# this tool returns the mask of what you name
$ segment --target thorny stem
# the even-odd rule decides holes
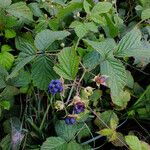
[[[65,104],[68,104],[70,100],[70,98],[72,94],[74,87],[75,86],[72,86],[70,91],[69,95]],[[75,79],[74,81],[73,85],[75,83]]]
[[[64,109],[67,116],[68,113],[67,110],[64,104]],[[64,103],[64,101],[61,95],[61,101]]]

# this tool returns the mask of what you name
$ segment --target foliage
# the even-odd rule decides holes
[[[149,25],[150,17],[150,4],[149,0],[124,1],[108,0],[70,0],[72,1],[64,0],[0,0],[0,134],[0,149],[5,150],[78,150],[107,149],[119,149],[146,150],[150,149],[149,142],[150,135],[149,131],[150,105],[150,46],[150,29]]]

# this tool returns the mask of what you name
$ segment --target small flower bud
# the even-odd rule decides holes
[[[76,19],[77,19],[77,16],[74,14],[73,18]]]
[[[81,102],[81,98],[78,96],[74,96],[73,101],[74,104],[78,102]]]
[[[63,110],[64,108],[64,103],[61,101],[56,101],[54,105],[55,109],[58,110]]]
[[[79,17],[80,17],[80,12],[77,12],[76,16]]]
[[[108,76],[104,75],[98,76],[100,75],[96,76],[95,76],[93,80],[94,81],[96,82],[97,86],[100,86],[100,84],[106,86],[108,85],[106,83]]]
[[[62,43],[60,45],[62,48],[66,46],[64,45],[66,44]]]
[[[84,91],[87,97],[92,95],[93,93],[93,88],[88,86],[88,87],[85,88]]]

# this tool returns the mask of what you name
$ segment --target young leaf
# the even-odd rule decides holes
[[[8,13],[18,18],[22,18],[27,19],[32,21],[33,20],[32,16],[33,18],[33,15],[31,11],[27,6],[25,2],[19,2],[15,3],[9,6],[6,10]]]
[[[113,38],[117,36],[119,31],[117,24],[116,26],[115,24],[112,20],[112,18],[111,20],[112,16],[108,14],[104,14],[105,19],[106,19],[107,24],[108,25],[103,27],[106,33],[108,32],[108,36],[111,36]],[[108,31],[107,32],[107,30],[108,30]]]
[[[10,38],[14,38],[16,36],[16,32],[12,29],[6,29],[5,32],[5,37],[9,39]]]
[[[0,65],[1,65],[8,70],[10,69],[14,61],[14,57],[11,53],[7,52],[7,49],[3,49],[0,54]]]
[[[112,127],[112,123],[111,120],[115,120],[114,121],[117,126],[119,124],[119,120],[117,116],[112,110],[107,110],[109,111],[106,111],[100,114],[99,116],[101,119],[101,120],[98,118],[95,119],[95,124],[101,129],[107,128],[106,127],[106,125],[110,127],[111,128]]]
[[[108,11],[112,8],[112,4],[109,2],[100,2],[98,3],[94,6],[94,7],[91,12],[93,14],[98,14],[99,15],[100,14],[110,12]]]
[[[35,60],[35,61],[32,66],[32,70],[30,71],[32,71],[31,75],[33,80],[33,84],[39,88],[39,89],[43,90],[47,90],[49,82],[51,81],[49,80],[56,79],[57,77],[57,76],[53,70],[53,65],[52,60],[48,57],[50,56],[43,55],[39,55]]]
[[[42,145],[40,150],[65,150],[66,142],[65,140],[59,137],[51,137],[47,138],[47,139]]]
[[[42,31],[36,35],[34,43],[37,49],[41,51],[43,51],[47,49],[53,42],[57,40],[61,40],[68,36],[70,33],[66,31],[52,31],[47,29]]]
[[[90,9],[91,5],[85,0],[83,2],[83,6],[86,13],[89,14],[90,14]]]
[[[101,70],[101,74],[109,76],[108,77],[108,87],[110,87],[112,96],[118,96],[123,89],[126,84],[126,80],[127,80],[125,68],[122,63],[118,60],[114,58],[108,58],[100,64]]]
[[[80,39],[84,37],[88,31],[86,28],[84,24],[80,25],[77,25],[75,28],[75,32]]]
[[[150,17],[150,8],[146,8],[148,9],[145,9],[142,11],[141,18],[143,20],[149,19]]]
[[[74,49],[72,48],[66,48],[64,49],[60,52],[58,56],[59,64],[57,64],[54,66],[54,70],[55,70],[57,74],[66,79],[70,80],[74,80],[78,71],[78,68],[80,60],[79,55],[78,57]]]
[[[5,100],[0,102],[0,106],[4,107],[2,108],[8,110],[9,110],[10,106],[10,102]]]
[[[118,95],[113,97],[112,95],[112,100],[114,104],[118,106],[118,109],[122,109],[121,110],[125,108],[126,108],[127,105],[130,100],[131,96],[130,98],[130,93],[127,91],[123,91]]]
[[[129,146],[132,150],[142,150],[142,149],[140,141],[136,136],[132,135],[127,135],[129,136],[125,136],[125,140]]]
[[[104,136],[111,136],[114,132],[114,130],[112,129],[107,128],[100,130],[98,133]]]

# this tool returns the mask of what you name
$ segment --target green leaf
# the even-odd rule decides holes
[[[109,2],[100,2],[96,4],[93,8],[91,12],[93,14],[100,14],[109,12],[112,7],[112,4]]]
[[[115,50],[115,55],[118,57],[130,57],[132,56],[142,58],[140,57],[146,58],[150,58],[150,51],[145,49],[142,45],[141,40],[141,33],[139,29],[135,28],[134,29],[127,33],[121,40],[118,45],[118,47],[116,51]]]
[[[75,137],[75,135],[79,130],[77,124],[72,125],[68,125],[63,121],[59,121],[57,122],[56,122],[55,126],[55,130],[58,136],[66,140],[67,141],[69,141]]]
[[[107,25],[103,27],[107,35],[108,33],[108,36],[111,36],[113,38],[117,36],[119,32],[118,26],[116,25],[115,24],[112,20],[112,18],[111,20],[112,16],[108,14],[104,14],[105,20],[106,18]]]
[[[148,0],[139,0],[140,4],[145,8],[149,8],[150,6],[150,1]]]
[[[5,101],[0,102],[0,107],[1,105],[4,109],[9,110],[10,106],[10,102],[5,100]]]
[[[99,65],[102,60],[99,53],[95,51],[91,52],[90,52],[86,54],[83,58],[83,63],[84,67],[88,69],[88,70],[92,70],[93,69],[98,65]]]
[[[1,50],[1,51],[5,52],[4,51],[10,52],[8,51],[12,51],[12,48],[8,45],[2,45]]]
[[[81,145],[80,145],[74,141],[72,141],[68,143],[67,146],[67,150],[84,150]]]
[[[0,65],[0,77],[3,78],[7,77],[8,76],[8,72],[7,71],[4,67]]]
[[[13,70],[11,74],[7,77],[7,79],[12,78],[16,76],[18,72],[19,71],[27,64],[32,61],[35,57],[36,56],[29,56],[25,58],[19,62]]]
[[[142,150],[149,150],[150,149],[150,145],[147,143],[143,141],[141,141],[141,144]]]
[[[51,137],[47,138],[47,140],[42,144],[41,149],[42,150],[65,150],[65,148],[66,144],[65,146],[66,141],[63,139],[59,137]]]
[[[127,80],[125,68],[122,63],[118,60],[114,58],[109,58],[107,59],[100,64],[101,70],[101,74],[103,75],[107,75],[108,77],[108,87],[110,87],[112,96],[116,96],[120,94],[120,93],[123,89],[126,84],[126,80]]]
[[[136,136],[132,135],[127,135],[129,136],[125,136],[125,140],[131,149],[132,150],[142,150],[142,149],[140,141]]]
[[[127,78],[128,76],[127,81],[127,86],[132,89],[133,89],[134,84],[134,80],[132,75],[130,71],[127,70],[126,72],[127,74]]]
[[[62,8],[61,7],[57,15],[56,14],[56,18],[52,19],[50,19],[49,24],[50,28],[52,28],[54,30],[58,30],[58,29],[61,24],[63,20],[64,19],[69,16],[73,12],[82,8],[83,6],[81,2],[71,2],[73,3],[69,3],[66,7]]]
[[[107,110],[109,111],[105,111],[99,115],[99,119],[98,116],[95,120],[95,124],[101,129],[107,128],[106,127],[106,125],[110,127],[111,129],[112,125],[112,121],[110,120],[113,120],[113,122],[116,122],[114,123],[118,125],[119,124],[119,120],[117,116],[112,110]]]
[[[146,8],[148,9],[145,9],[142,11],[141,18],[143,20],[149,19],[150,17],[150,8]]]
[[[5,37],[9,39],[10,38],[14,38],[16,36],[16,32],[12,29],[5,29]]]
[[[104,136],[111,136],[114,132],[114,130],[112,129],[107,128],[100,130],[98,133]]]
[[[77,55],[74,49],[72,48],[66,48],[64,49],[60,52],[58,56],[59,64],[57,64],[54,66],[54,70],[55,70],[57,74],[66,79],[70,80],[74,80],[78,71],[78,67],[79,65],[80,59]]]
[[[17,37],[15,40],[16,48],[22,52],[19,54],[20,59],[23,59],[24,57],[31,56],[36,54],[36,49],[33,43],[33,39],[29,39],[31,38],[27,36],[27,37],[22,38],[24,37]]]
[[[100,99],[102,95],[102,91],[100,90],[94,90],[92,95],[90,97],[90,101],[97,102],[95,101],[100,101]]]
[[[11,150],[11,136],[9,134],[7,135],[2,139],[0,143],[0,148],[1,146],[2,150]]]
[[[0,89],[2,89],[6,87],[6,81],[5,83],[4,77],[3,79],[0,75]]]
[[[48,26],[47,20],[43,19],[44,20],[40,20],[39,22],[35,27],[35,32],[37,33],[41,32],[41,31],[46,29]]]
[[[126,108],[127,105],[130,100],[131,96],[130,98],[130,93],[127,91],[123,91],[118,95],[113,97],[112,95],[112,99],[113,103],[119,107],[118,109],[122,109],[121,110],[125,108]]]
[[[8,70],[10,69],[14,61],[14,56],[10,53],[5,50],[7,49],[2,49],[1,53],[0,54],[0,65],[1,65]]]
[[[144,107],[148,105],[149,107],[150,103],[149,101],[150,93],[150,85],[146,88],[145,92],[144,90],[143,92],[140,96],[139,99],[135,102],[134,107]],[[139,94],[139,91],[138,92]]]
[[[84,25],[88,31],[91,31],[96,33],[97,31],[98,33],[98,28],[94,22],[86,22],[88,23],[84,23]]]
[[[18,2],[16,3],[15,3],[9,6],[6,10],[8,13],[16,17],[21,19],[22,18],[27,19],[32,21],[33,20],[32,16],[33,18],[33,15],[31,11],[27,6],[25,2]]]
[[[7,78],[8,80],[8,78],[12,78],[16,76],[18,72],[19,71],[27,64],[33,60],[36,56],[36,50],[34,46],[33,45],[32,41],[31,41],[27,39],[21,38],[23,37],[17,37],[16,40],[16,45],[17,49],[21,51],[19,54],[18,59],[16,60],[18,60],[17,64],[11,73]]]
[[[3,1],[5,0],[0,0],[0,8],[6,8],[11,4],[12,0],[7,0]]]
[[[118,125],[118,120],[114,119],[116,118],[111,118],[110,121],[110,125],[111,129],[116,130]]]
[[[83,6],[86,13],[89,14],[90,14],[90,9],[91,5],[85,0],[83,2]]]
[[[116,44],[114,40],[112,39],[108,39],[110,38],[106,39],[105,41],[99,42],[92,41],[88,40],[84,40],[85,42],[93,48],[99,53],[100,53],[100,54],[102,57],[102,59],[106,59],[104,58],[107,57],[110,52],[111,55],[113,51],[116,46]]]
[[[94,22],[82,23],[78,21],[73,21],[75,22],[71,22],[73,23],[69,26],[72,28],[74,28],[76,34],[80,39],[84,37],[89,31],[96,32],[98,31],[97,27]]]
[[[37,49],[41,51],[43,51],[47,49],[53,42],[57,40],[61,40],[68,36],[69,34],[70,36],[70,33],[66,31],[52,31],[47,29],[42,31],[36,35],[35,40],[34,42]]]
[[[25,69],[23,69],[19,71],[19,75],[15,78],[14,77],[11,81],[15,87],[27,87],[30,82],[31,84],[31,76],[29,72],[24,70]]]
[[[45,16],[44,15],[40,8],[38,3],[34,2],[32,3],[31,3],[28,5],[29,7],[32,11],[34,15],[34,16],[39,17]]]
[[[88,31],[87,31],[86,27],[82,24],[83,25],[77,25],[75,28],[75,32],[80,39],[85,36]]]
[[[56,79],[57,77],[57,76],[53,70],[53,65],[52,61],[49,56],[47,56],[42,54],[38,56],[35,60],[32,66],[31,75],[33,80],[33,84],[39,88],[39,89],[43,90],[47,90],[49,82],[53,79]]]

